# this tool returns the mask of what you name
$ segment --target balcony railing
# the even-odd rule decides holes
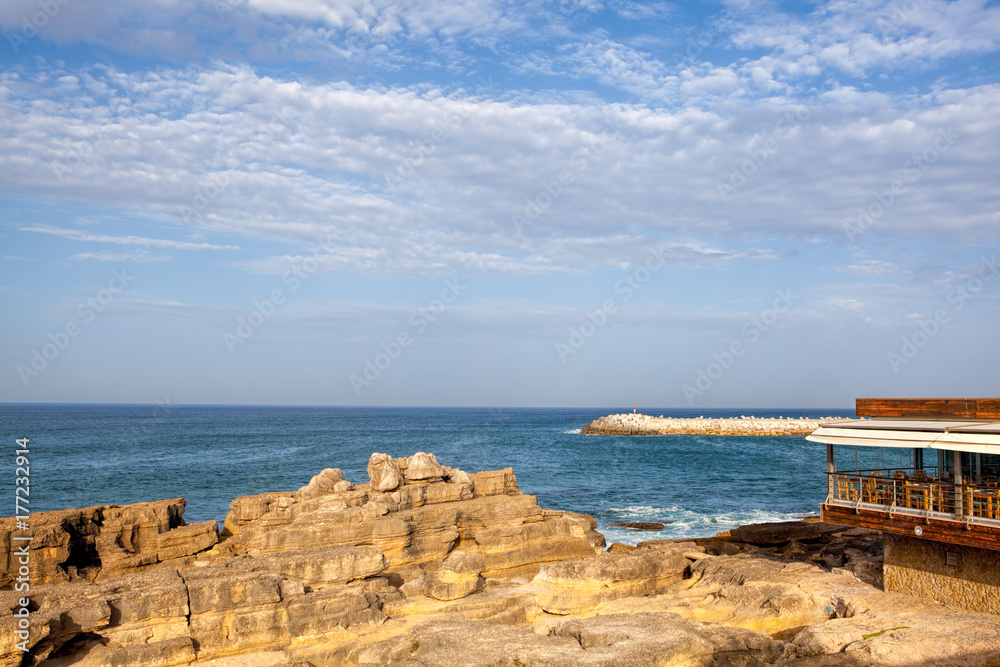
[[[955,484],[946,472],[939,476],[933,466],[920,469],[891,469],[856,471],[840,471],[829,473],[829,494],[826,503],[865,509],[918,516],[950,521],[968,522],[1000,527],[1000,490],[996,481],[984,480],[977,484],[971,483]]]

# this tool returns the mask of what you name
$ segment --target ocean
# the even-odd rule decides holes
[[[384,452],[398,458],[422,451],[434,453],[440,463],[472,472],[513,466],[521,491],[537,496],[542,507],[592,514],[609,543],[710,535],[747,523],[786,520],[817,513],[825,494],[825,447],[798,437],[735,437],[680,435],[637,437],[580,435],[579,429],[596,418],[632,408],[558,409],[86,405],[0,404],[0,422],[9,447],[1,482],[10,507],[0,515],[14,516],[15,439],[30,438],[30,511],[35,512],[103,504],[123,504],[181,497],[187,499],[186,521],[223,520],[233,497],[276,491],[295,491],[326,467],[338,467],[354,484],[368,481],[365,469],[371,452]],[[684,417],[774,416],[851,417],[854,410],[732,410],[639,408],[645,414]],[[620,521],[657,521],[666,524],[663,531],[651,532],[609,526]]]

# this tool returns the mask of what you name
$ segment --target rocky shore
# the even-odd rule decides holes
[[[819,419],[793,418],[758,418],[753,416],[734,418],[675,418],[655,417],[642,414],[626,413],[606,416],[597,419],[581,429],[581,434],[614,435],[643,435],[688,434],[752,436],[804,436],[815,430],[821,422],[834,421],[833,417]]]
[[[606,545],[589,516],[540,508],[533,496],[521,493],[511,468],[472,474],[439,464],[432,454],[418,453],[405,459],[373,454],[368,465],[369,482],[353,485],[336,469],[326,469],[300,490],[235,498],[221,534],[213,522],[185,525],[183,499],[35,514],[28,558],[32,571],[27,639],[18,638],[21,593],[13,590],[20,565],[14,520],[0,520],[0,666],[93,667],[324,667],[336,665],[484,666],[659,665],[709,666],[796,665],[997,665],[1000,648],[996,616],[952,609],[920,599],[881,591],[881,541],[878,533],[809,520],[741,527],[716,537]]]

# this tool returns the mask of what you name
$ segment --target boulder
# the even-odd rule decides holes
[[[370,478],[373,489],[382,492],[391,492],[403,485],[404,479],[398,463],[389,455],[382,453],[372,453],[367,468],[367,472]]]
[[[424,576],[423,592],[426,596],[441,600],[453,600],[462,598],[479,591],[485,586],[485,578],[481,576],[481,572],[486,569],[486,562],[481,554],[456,551],[449,555],[441,564],[439,569],[426,572]]]
[[[664,528],[665,524],[661,522],[631,521],[626,521],[622,522],[610,522],[609,525],[617,527],[631,528],[631,529],[651,531],[658,531]]]
[[[437,461],[433,454],[418,452],[408,458],[407,465],[404,475],[406,483],[417,482],[432,482],[441,481],[444,477],[446,473],[444,469]]]
[[[344,486],[345,480],[340,468],[327,468],[312,478],[308,484],[297,491],[295,495],[300,499],[307,499],[341,492],[341,490],[348,490],[352,487],[349,482]]]
[[[512,468],[507,467],[501,470],[479,472],[472,475],[472,479],[476,497],[499,495],[515,495],[520,494]]]

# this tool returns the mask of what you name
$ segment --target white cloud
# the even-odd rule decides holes
[[[72,256],[71,259],[79,261],[93,261],[123,263],[128,262],[149,262],[170,261],[170,257],[162,255],[153,255],[144,251],[135,251],[131,252],[119,253],[97,252],[79,253]]]
[[[0,138],[0,168],[6,193],[94,203],[183,226],[190,233],[217,232],[289,244],[246,266],[265,272],[323,242],[323,264],[329,271],[375,273],[532,273],[575,270],[581,266],[616,266],[639,258],[651,243],[712,239],[724,255],[749,259],[749,239],[770,238],[847,240],[843,228],[896,179],[907,178],[908,162],[932,148],[943,130],[957,137],[866,231],[865,242],[895,237],[982,241],[998,237],[995,218],[1000,192],[990,169],[1000,148],[1000,84],[899,96],[840,87],[811,99],[784,93],[760,98],[705,94],[698,106],[675,109],[564,99],[499,101],[425,87],[365,87],[276,80],[243,67],[221,67],[136,74],[97,70],[69,71],[44,66],[29,76],[10,71],[0,77],[0,111],[7,120],[7,133]],[[98,242],[193,250],[233,247],[34,226],[33,231]],[[737,82],[733,70],[714,69],[689,75],[691,84],[720,90]],[[710,265],[713,257],[692,245],[691,265]],[[734,184],[734,193],[721,198],[719,185]]]
[[[903,70],[926,65],[964,54],[982,54],[995,51],[1000,45],[1000,9],[982,0],[961,0],[954,2],[927,0],[869,2],[865,0],[835,0],[819,7],[810,16],[794,17],[785,14],[767,13],[756,19],[750,19],[732,34],[732,43],[742,49],[765,48],[773,51],[759,61],[777,77],[795,78],[818,75],[817,66],[826,65],[853,76],[862,76],[874,69]]]
[[[149,248],[168,248],[182,250],[237,250],[240,246],[230,245],[220,245],[169,240],[163,239],[153,239],[129,235],[123,236],[114,236],[85,232],[80,230],[68,229],[40,225],[32,227],[24,227],[20,230],[25,231],[59,236],[73,240],[80,241],[126,245],[137,245]],[[97,257],[86,257],[92,259]]]

